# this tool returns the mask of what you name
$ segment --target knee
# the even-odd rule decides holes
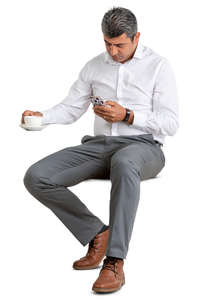
[[[112,174],[116,175],[117,176],[136,176],[136,177],[140,176],[139,169],[138,165],[134,162],[133,161],[128,159],[125,157],[113,156],[112,160],[111,161],[111,170]]]
[[[25,187],[29,190],[31,190],[35,185],[36,184],[40,181],[40,174],[38,168],[35,164],[34,164],[30,166],[25,173],[23,180]]]

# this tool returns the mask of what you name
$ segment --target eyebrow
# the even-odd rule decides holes
[[[125,45],[127,43],[120,43],[118,44],[112,44],[115,45],[117,46],[121,45]],[[113,45],[110,43],[106,40],[104,39],[105,42],[111,45]]]

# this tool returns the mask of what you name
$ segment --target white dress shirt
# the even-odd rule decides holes
[[[107,51],[100,54],[87,62],[80,72],[78,78],[71,87],[67,96],[63,101],[49,109],[42,111],[43,115],[42,124],[70,124],[74,122],[86,112],[91,103],[89,97],[92,95],[101,97],[106,100],[116,101],[121,105],[134,111],[134,122],[131,124],[123,121],[110,123],[95,114],[94,129],[94,135],[98,135],[102,134],[111,136],[126,135],[152,134],[154,139],[164,144],[164,140],[167,135],[171,136],[175,134],[179,126],[178,99],[177,94],[176,83],[173,71],[168,60],[158,54],[150,48],[139,43],[134,54],[133,58],[124,63],[114,61]]]

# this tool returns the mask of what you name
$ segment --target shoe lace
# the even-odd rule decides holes
[[[88,256],[90,254],[92,249],[94,249],[94,251],[98,249],[97,244],[97,238],[95,238],[89,242],[89,246],[87,254]]]
[[[118,260],[119,259],[112,257],[114,258],[105,258],[103,262],[103,265],[101,271],[104,269],[107,269],[112,271],[116,274],[117,273],[115,269],[116,265],[116,263]]]

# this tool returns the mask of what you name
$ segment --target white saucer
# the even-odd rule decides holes
[[[47,125],[32,126],[27,126],[24,124],[20,124],[19,126],[24,129],[26,130],[33,131],[37,131],[41,130],[47,126]]]

